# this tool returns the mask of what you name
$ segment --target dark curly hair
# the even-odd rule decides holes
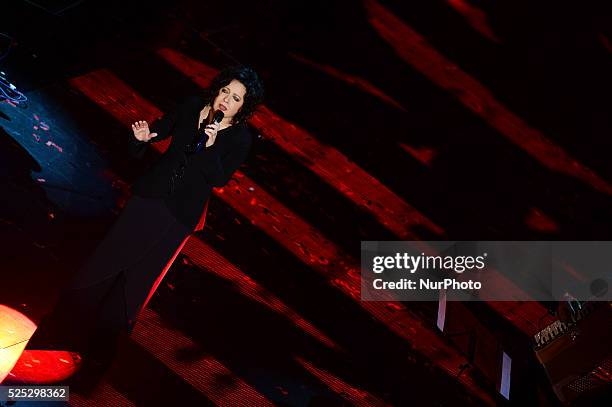
[[[264,93],[263,83],[255,71],[251,67],[240,65],[228,67],[219,72],[217,76],[212,80],[211,84],[205,94],[205,98],[208,104],[212,106],[214,100],[218,95],[221,88],[228,85],[231,81],[235,79],[242,83],[246,87],[246,92],[243,104],[240,109],[234,117],[232,124],[245,123],[254,112],[258,104],[263,101]]]

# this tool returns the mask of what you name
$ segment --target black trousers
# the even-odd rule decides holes
[[[119,335],[131,332],[139,312],[144,307],[191,233],[189,229],[178,221],[169,211],[162,200],[157,198],[146,198],[134,195],[128,202],[108,233],[79,271],[73,277],[66,288],[62,291],[53,311],[45,316],[25,349],[67,350],[84,353],[94,353],[106,347],[112,350]]]

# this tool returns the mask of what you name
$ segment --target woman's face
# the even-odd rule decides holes
[[[239,81],[234,79],[227,85],[221,88],[213,103],[213,111],[221,110],[224,114],[224,119],[226,119],[230,122],[242,106],[244,102],[244,98],[246,94],[246,87]]]

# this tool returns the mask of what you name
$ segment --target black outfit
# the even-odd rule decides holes
[[[195,154],[186,154],[184,149],[196,139],[199,115],[206,103],[201,97],[196,96],[188,99],[175,110],[149,126],[152,133],[159,133],[150,141],[157,142],[166,138],[172,133],[173,137],[169,148],[156,164],[133,185],[133,193],[142,196],[163,198],[165,203],[176,218],[190,228],[196,227],[204,206],[211,193],[212,187],[219,187],[225,185],[235,171],[247,157],[252,141],[251,133],[246,125],[234,125],[219,131],[214,144]],[[136,157],[141,157],[148,143],[139,141],[131,135],[129,147],[131,154]]]
[[[45,349],[66,350],[95,354],[101,349],[113,349],[120,334],[132,330],[137,316],[154,291],[194,228],[201,229],[203,219],[212,187],[224,185],[246,157],[252,141],[251,133],[246,126],[236,125],[219,131],[214,144],[197,153],[187,154],[184,149],[196,138],[199,114],[206,104],[202,97],[192,97],[181,103],[177,109],[165,115],[151,126],[151,132],[159,133],[152,141],[157,142],[173,135],[170,147],[151,168],[132,186],[133,195],[108,233],[82,268],[75,274],[67,288],[63,290],[53,311],[44,317],[25,349]],[[130,133],[129,150],[134,157],[142,157],[147,143],[139,141]]]
[[[155,283],[161,278],[192,231],[174,218],[165,206],[163,200],[155,198],[146,198],[134,195],[127,203],[105,237],[62,292],[53,311],[44,317],[25,349],[67,350],[89,354],[112,353],[116,338],[123,332],[131,332],[138,314],[145,305]]]

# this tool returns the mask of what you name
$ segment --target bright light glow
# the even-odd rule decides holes
[[[68,351],[58,350],[24,350],[29,339],[38,327],[29,318],[18,311],[0,304],[0,383],[7,380],[30,384],[48,384],[63,380],[73,375],[78,368],[80,357],[76,354]]]
[[[18,311],[0,304],[0,383],[2,383],[17,361],[25,348],[27,341],[32,335],[37,326],[27,317]]]

